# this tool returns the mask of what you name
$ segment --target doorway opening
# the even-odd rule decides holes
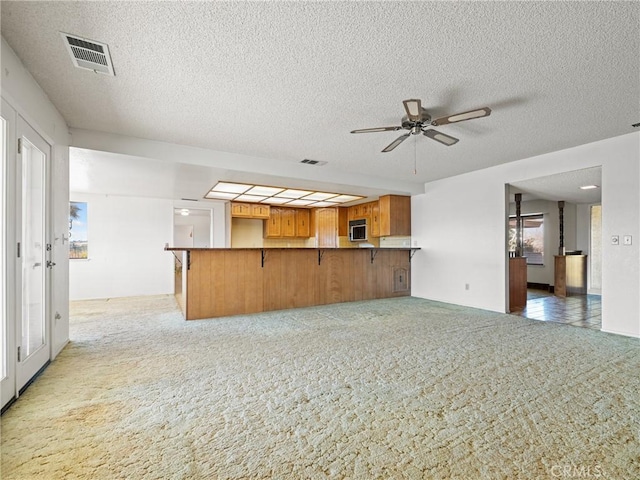
[[[600,330],[602,323],[601,294],[602,245],[601,173],[601,166],[568,172],[513,183],[507,186],[508,201],[507,216],[507,248],[509,260],[509,310],[512,314],[537,320],[568,324]],[[521,227],[519,238],[521,243],[517,252],[514,245],[516,223]],[[522,274],[514,276],[514,265],[522,265]],[[514,297],[514,288],[522,299],[518,304],[511,301]],[[583,190],[582,186],[597,186]],[[515,222],[516,210],[520,221]]]

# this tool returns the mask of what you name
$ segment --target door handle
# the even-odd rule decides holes
[[[51,268],[57,264],[51,261],[47,261],[47,268]]]
[[[32,268],[34,269],[42,265],[40,262],[35,262],[37,263],[34,263]]]

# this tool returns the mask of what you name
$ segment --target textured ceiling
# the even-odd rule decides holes
[[[2,2],[2,34],[67,121],[68,126],[248,155],[275,162],[274,175],[282,175],[281,162],[296,163],[305,158],[327,161],[325,168],[339,183],[341,174],[363,173],[412,185],[632,132],[632,124],[640,121],[640,2],[63,2]],[[433,117],[489,105],[493,112],[490,117],[438,128],[461,141],[449,148],[423,136],[411,137],[391,153],[380,153],[400,132],[350,135],[351,129],[397,125],[403,113],[402,99],[420,98]],[[109,44],[116,73],[115,78],[73,68],[58,31],[67,32]]]

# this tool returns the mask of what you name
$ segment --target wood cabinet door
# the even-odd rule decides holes
[[[264,238],[277,238],[282,236],[282,223],[281,210],[278,208],[270,208],[270,214],[269,219],[264,221]]]
[[[245,203],[231,202],[231,213],[232,217],[251,217],[251,205]]]
[[[310,226],[309,228],[310,220],[310,213],[308,209],[298,209],[296,215],[296,236],[299,237],[308,238],[310,235]]]
[[[380,237],[380,210],[378,202],[373,202],[371,208],[371,213],[370,232],[372,237],[375,238]]]
[[[360,205],[356,205],[354,206],[348,207],[348,217],[349,221],[354,220],[360,218],[360,209],[361,209]]]
[[[334,248],[338,246],[337,236],[338,230],[338,213],[336,208],[318,208],[316,211],[316,235],[318,248]]]
[[[251,204],[251,214],[252,218],[257,218],[268,219],[270,216],[270,206],[268,205],[255,204]]]
[[[282,228],[282,237],[296,237],[296,209],[290,208],[281,208]]]

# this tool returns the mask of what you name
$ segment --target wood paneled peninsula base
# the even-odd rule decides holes
[[[309,248],[265,248],[243,249],[165,248],[174,253],[183,265],[177,266],[176,283],[176,296],[186,320],[191,320],[344,302],[404,296],[410,296],[410,261],[415,249],[407,248],[357,248],[335,249]]]

